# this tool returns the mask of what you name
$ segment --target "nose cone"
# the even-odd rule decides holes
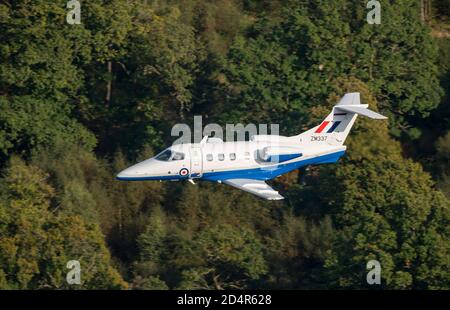
[[[130,167],[120,172],[116,177],[117,180],[125,180],[123,181],[130,180],[134,180],[143,175],[143,171],[142,167],[141,167],[137,165]]]
[[[132,171],[131,171],[130,168],[123,170],[117,174],[116,179],[119,180],[128,180],[133,177]]]
[[[125,181],[140,180],[144,177],[149,175],[152,171],[152,166],[153,161],[151,160],[147,160],[143,162],[142,162],[130,167],[125,169],[119,173],[117,174],[116,179]]]

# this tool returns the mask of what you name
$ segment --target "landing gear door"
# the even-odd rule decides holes
[[[190,157],[191,165],[190,174],[190,178],[199,178],[202,176],[203,172],[203,168],[202,151],[201,147],[193,146],[190,150]]]

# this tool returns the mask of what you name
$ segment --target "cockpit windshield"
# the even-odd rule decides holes
[[[163,161],[169,161],[170,158],[172,154],[171,150],[165,150],[155,157],[155,159]]]
[[[167,149],[155,157],[155,159],[162,161],[170,161],[183,160],[185,155],[183,154],[185,153],[177,152],[173,151],[169,149]]]

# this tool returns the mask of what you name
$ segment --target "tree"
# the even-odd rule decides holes
[[[365,17],[365,7],[357,3],[341,0],[333,2],[316,0],[314,3],[288,4],[284,11],[285,18],[277,22],[263,18],[253,26],[250,38],[246,41],[238,38],[232,47],[225,63],[223,72],[226,77],[226,87],[230,105],[234,105],[232,120],[254,113],[253,107],[270,115],[270,120],[276,120],[278,115],[283,115],[289,127],[299,129],[297,124],[299,116],[305,118],[305,110],[315,104],[321,104],[332,90],[334,81],[350,76],[354,76],[367,83],[380,103],[380,108],[390,114],[394,134],[408,133],[410,137],[417,138],[416,118],[428,116],[430,111],[436,108],[443,93],[438,81],[437,58],[437,47],[430,35],[430,30],[419,21],[418,2],[400,1],[383,5],[383,26],[379,27],[367,23]],[[250,103],[250,109],[243,103]],[[258,112],[255,119],[259,121]]]
[[[450,164],[450,131],[443,136],[438,139],[436,143],[436,152],[437,150],[435,168],[439,177],[438,181],[438,185],[447,196],[450,197],[450,168],[449,170]]]
[[[155,14],[152,10],[147,8],[144,12],[140,12],[136,17],[137,27],[136,32],[131,39],[130,52],[129,57],[134,61],[130,65],[136,68],[135,77],[149,90],[156,87],[158,91],[151,94],[157,98],[168,100],[173,109],[178,109],[182,119],[184,112],[189,110],[191,102],[191,94],[189,89],[193,82],[193,74],[196,69],[196,64],[199,51],[196,46],[196,41],[192,27],[188,25],[183,25],[179,20],[181,13],[177,8],[171,8],[168,13],[162,16]]]
[[[292,213],[286,213],[283,217],[280,227],[273,231],[270,236],[266,236],[265,245],[266,259],[269,269],[269,271],[261,287],[266,287],[278,289],[325,289],[329,287],[326,281],[326,275],[323,270],[323,265],[328,256],[328,252],[331,248],[334,234],[331,218],[327,216],[319,220],[312,220],[303,215],[297,216]],[[292,199],[290,203],[295,203]]]
[[[166,249],[164,242],[165,242],[167,235],[167,224],[165,215],[161,209],[157,208],[153,210],[145,230],[138,238],[137,242],[140,250],[139,256],[139,260],[135,262],[133,271],[135,275],[133,282],[133,287],[139,289],[168,289],[167,283],[160,279],[159,275],[162,271],[163,260],[163,255]]]
[[[356,35],[354,48],[357,66],[354,74],[367,83],[378,100],[380,109],[393,113],[394,121],[400,132],[407,133],[412,138],[416,138],[419,132],[414,124],[421,118],[429,116],[430,112],[437,107],[443,94],[442,88],[439,86],[437,61],[438,51],[437,46],[430,34],[430,29],[424,24],[419,21],[419,11],[418,2],[404,1],[398,1],[390,5],[383,4],[383,16],[382,27],[373,27],[367,24],[357,25],[362,26]],[[399,131],[393,130],[392,132],[398,135]],[[398,25],[402,25],[399,29]]]
[[[0,82],[2,86],[0,93],[0,107],[2,111],[0,122],[0,149],[4,157],[14,151],[27,154],[37,146],[50,143],[55,136],[65,139],[81,140],[89,147],[93,147],[95,140],[93,136],[74,120],[69,117],[70,106],[68,100],[75,95],[82,83],[82,74],[74,63],[73,59],[78,57],[85,60],[89,58],[89,52],[82,44],[76,48],[74,40],[85,42],[86,33],[75,28],[73,33],[67,32],[68,28],[60,25],[62,21],[54,17],[63,12],[61,7],[57,3],[49,5],[42,1],[7,1],[0,5],[1,22],[0,27],[0,38],[3,43],[0,52]],[[32,22],[37,19],[41,22]]]
[[[301,100],[305,98],[304,93],[306,89],[304,72],[296,70],[295,61],[295,56],[289,54],[287,49],[276,42],[271,42],[262,37],[247,40],[242,37],[238,37],[230,50],[223,72],[223,87],[227,90],[229,99],[225,107],[226,111],[218,111],[223,114],[222,118],[228,122],[279,122],[280,116],[293,111],[301,110]]]
[[[98,225],[85,223],[80,217],[61,214],[50,205],[56,191],[47,182],[47,175],[37,167],[27,165],[18,158],[13,157],[2,185],[1,195],[4,199],[0,205],[0,216],[2,220],[0,227],[0,278],[3,288],[30,289],[53,288],[73,288],[66,282],[67,262],[74,259],[79,261],[82,267],[82,283],[80,288],[125,288],[126,284],[111,263],[110,256],[104,242],[103,237]]]
[[[227,225],[220,225],[201,232],[194,237],[192,246],[196,257],[193,265],[183,268],[182,279],[179,288],[187,289],[188,288],[213,288],[217,289],[234,288],[244,288],[247,282],[258,279],[267,272],[267,268],[266,263],[262,254],[262,246],[258,239],[251,231],[244,229],[237,229]]]
[[[366,4],[357,1],[237,0],[191,0],[137,1],[109,0],[81,1],[81,25],[66,24],[67,0],[0,0],[0,234],[0,288],[17,289],[128,288],[136,289],[325,288],[366,288],[366,262],[372,258],[381,261],[382,288],[449,289],[449,201],[436,188],[448,194],[449,126],[448,108],[449,52],[446,28],[448,0],[418,1],[382,1],[381,25],[368,25]],[[271,186],[284,188],[286,200],[270,203],[236,189],[207,182],[196,184],[148,182],[120,182],[114,178],[119,171],[149,157],[172,141],[169,128],[177,122],[189,123],[193,115],[201,115],[211,123],[279,123],[282,135],[292,135],[317,125],[345,92],[361,91],[363,102],[389,116],[389,128],[385,122],[358,119],[347,142],[349,153],[338,165],[312,166],[271,181]],[[69,286],[65,279],[68,260],[80,260],[82,286]],[[415,156],[434,174],[436,185],[420,165],[403,156]],[[427,5],[427,22],[420,22],[421,2]],[[412,140],[422,132],[421,145]],[[390,134],[402,140],[402,145],[391,138]]]
[[[416,288],[425,289],[448,288],[450,255],[448,201],[440,192],[436,190],[430,177],[420,165],[402,157],[399,144],[389,137],[386,124],[382,122],[375,124],[366,120],[358,120],[347,145],[351,151],[343,164],[330,168],[323,168],[321,174],[322,184],[316,191],[323,193],[333,193],[327,198],[337,232],[335,241],[325,265],[329,270],[329,279],[335,286],[352,288],[365,287],[366,263],[373,258],[379,260],[382,267],[382,286],[388,288]],[[364,86],[360,84],[359,89],[362,94],[362,100],[372,107],[376,107],[376,102]],[[343,82],[339,89],[339,93],[349,88],[354,89],[356,81]]]

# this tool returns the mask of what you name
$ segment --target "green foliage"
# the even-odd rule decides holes
[[[264,260],[262,256],[262,247],[252,232],[244,229],[238,229],[228,226],[217,226],[198,234],[194,239],[194,246],[199,248],[199,254],[205,261],[205,265],[213,269],[214,274],[213,279],[217,289],[223,286],[217,283],[221,280],[219,277],[221,270],[227,270],[230,274],[220,275],[231,282],[231,276],[258,279],[260,275],[266,273],[266,268]],[[236,286],[230,283],[229,286]]]
[[[146,230],[139,238],[141,253],[140,261],[135,265],[138,276],[137,282],[141,278],[154,280],[154,272],[165,271],[166,277],[174,277],[172,273],[176,271],[179,282],[175,285],[180,289],[186,289],[213,288],[217,289],[232,288],[243,288],[248,281],[258,279],[267,272],[267,266],[263,256],[263,250],[262,245],[252,231],[247,229],[238,229],[228,225],[218,225],[197,233],[191,238],[182,237],[179,233],[164,233],[160,220],[160,215],[153,215]]]
[[[183,186],[183,193],[177,201],[165,205],[165,209],[172,210],[163,212],[157,208],[151,215],[144,233],[138,239],[138,244],[140,248],[140,256],[135,265],[133,283],[141,283],[142,279],[160,275],[162,280],[171,288],[225,288],[253,286],[267,271],[267,264],[264,257],[262,240],[258,240],[254,230],[268,231],[277,224],[274,220],[267,216],[267,208],[263,209],[259,204],[253,203],[254,208],[243,208],[235,204],[229,194],[230,202],[225,205],[216,198],[225,194],[216,189],[212,190],[208,186],[200,188],[193,186],[187,187]],[[251,205],[242,200],[243,193],[235,191],[243,205]],[[168,195],[175,196],[174,191]]]
[[[153,94],[153,98],[160,96],[163,97],[169,95],[174,99],[172,105],[176,103],[175,109],[180,109],[181,114],[186,109],[190,109],[188,104],[191,100],[191,94],[189,88],[192,84],[196,66],[196,59],[198,54],[193,29],[186,25],[184,25],[178,21],[181,13],[178,9],[171,9],[169,13],[163,16],[159,16],[155,14],[150,10],[140,12],[137,16],[137,24],[131,46],[129,47],[132,51],[128,55],[136,66],[135,77],[137,79],[150,90],[156,86],[160,92]]]
[[[303,92],[306,86],[303,82],[306,76],[296,70],[294,56],[289,56],[288,51],[276,42],[268,42],[263,38],[251,39],[247,41],[240,36],[230,49],[228,62],[225,66],[224,74],[226,78],[225,85],[230,93],[230,97],[233,102],[231,111],[228,110],[223,117],[228,121],[241,122],[260,121],[258,122],[278,121],[281,115],[302,107],[300,99],[305,99]]]
[[[42,170],[34,166],[28,166],[16,157],[11,160],[4,182],[7,193],[1,193],[7,199],[0,204],[0,212],[2,220],[0,228],[0,250],[1,278],[2,288],[32,289],[49,288],[70,288],[65,279],[67,270],[66,265],[69,260],[77,259],[83,267],[81,288],[87,289],[94,288],[120,288],[126,286],[118,272],[111,266],[110,255],[105,245],[103,237],[98,225],[85,223],[80,217],[67,215],[56,211],[51,205],[51,201],[55,194],[55,190],[46,182],[47,176]]]
[[[107,234],[109,243],[113,250],[122,254],[121,258],[125,260],[129,259],[136,254],[135,240],[144,229],[147,222],[147,217],[154,206],[159,206],[163,199],[164,191],[161,183],[126,183],[117,181],[114,177],[117,172],[131,164],[124,161],[122,153],[117,153],[112,164],[97,159],[92,153],[88,152],[79,146],[60,141],[50,150],[43,150],[34,156],[33,163],[50,173],[50,179],[58,193],[55,201],[64,213],[81,217],[88,222],[99,224],[103,232]]]
[[[155,276],[150,276],[148,277],[143,279],[139,277],[136,278],[133,284],[133,289],[154,290],[167,290],[169,289],[165,282],[160,279],[159,277]]]
[[[323,271],[323,265],[330,249],[335,231],[333,230],[331,218],[327,216],[317,222],[308,220],[303,216],[296,216],[293,214],[287,214],[284,219],[280,227],[274,232],[274,236],[267,240],[267,259],[270,268],[266,282],[269,287],[285,289],[324,289],[330,286],[326,282],[327,278]]]
[[[269,119],[259,117],[263,112],[270,116],[270,120],[277,120],[277,115],[282,114],[286,124],[286,116],[298,120],[298,114],[304,115],[305,108],[326,98],[331,90],[334,81],[350,76],[355,76],[368,84],[380,103],[380,107],[394,116],[390,119],[400,131],[417,136],[417,129],[410,132],[415,117],[427,116],[440,102],[442,90],[439,86],[436,62],[438,49],[429,34],[429,29],[419,21],[418,6],[410,1],[399,1],[383,4],[383,21],[380,27],[367,24],[365,17],[364,6],[343,0],[331,2],[327,1],[316,1],[312,4],[291,4],[283,11],[285,16],[280,22],[274,24],[271,20],[263,19],[255,25],[254,35],[247,40],[238,39],[232,48],[224,68],[230,100],[229,104],[234,106],[232,120],[244,118],[248,112],[255,116],[256,121]],[[238,105],[249,104],[250,108],[242,108]]]
[[[344,164],[336,167],[333,173],[322,179],[322,184],[318,190],[325,193],[333,193],[333,197],[326,197],[331,206],[335,225],[339,229],[330,254],[326,261],[326,267],[330,269],[330,279],[336,286],[353,288],[364,287],[364,279],[366,274],[365,263],[373,258],[379,260],[382,267],[382,279],[384,287],[402,289],[408,288],[435,289],[448,287],[449,274],[450,246],[447,241],[449,237],[448,223],[449,219],[448,213],[449,201],[436,189],[428,174],[422,170],[420,165],[402,157],[400,147],[389,137],[386,125],[381,123],[377,126],[361,121],[353,134],[348,145],[352,150]],[[362,89],[363,99],[371,105],[375,105],[375,101]],[[348,87],[344,82],[343,88]]]
[[[61,6],[40,1],[33,3],[29,1],[8,1],[0,5],[1,20],[0,25],[0,38],[3,43],[0,52],[0,81],[2,88],[0,95],[1,116],[0,125],[0,148],[4,157],[14,151],[26,153],[37,146],[49,144],[55,136],[65,139],[80,140],[85,141],[86,145],[92,148],[96,140],[75,120],[69,117],[69,98],[75,95],[82,84],[82,77],[81,70],[74,64],[73,59],[77,57],[85,59],[89,58],[88,50],[82,45],[75,47],[73,41],[78,40],[85,42],[85,32],[81,31],[68,32],[68,27],[61,27],[62,20],[54,17],[64,12]]]
[[[448,286],[448,276],[449,246],[444,240],[448,239],[448,229],[444,228],[448,222],[448,202],[440,192],[432,189],[429,177],[417,165],[407,161],[402,164],[386,159],[378,163],[366,163],[364,171],[351,165],[339,170],[335,182],[342,182],[342,197],[336,202],[341,210],[336,213],[336,224],[343,228],[337,239],[336,246],[328,262],[339,281],[339,286],[350,287],[360,287],[365,274],[364,263],[371,259],[379,259],[382,266],[382,278],[385,286],[389,288],[444,288]],[[410,281],[401,285],[397,277],[399,274],[408,276]],[[429,273],[431,264],[434,269],[434,273]]]
[[[366,261],[377,258],[381,263],[382,289],[448,289],[450,285],[449,201],[442,193],[449,195],[449,52],[445,8],[449,1],[432,1],[437,19],[426,18],[430,26],[420,21],[419,1],[382,1],[382,25],[367,25],[365,4],[355,1],[307,1],[193,0],[141,1],[104,0],[82,1],[82,25],[66,24],[66,1],[22,0],[0,2],[0,140],[0,288],[5,289],[227,289],[260,288],[291,289],[366,288]],[[118,171],[150,156],[173,140],[169,132],[174,123],[190,123],[193,115],[202,115],[208,122],[279,123],[283,135],[295,134],[316,125],[345,92],[361,91],[363,102],[389,116],[389,124],[358,118],[347,142],[348,155],[337,165],[315,167],[274,180],[274,187],[282,187],[288,200],[270,203],[224,185],[145,182],[121,182],[114,179]],[[81,261],[81,287],[66,284],[67,261],[74,259]],[[437,183],[410,157],[412,153],[431,172]],[[436,150],[426,151],[411,140],[418,139]]]
[[[445,135],[439,138],[436,143],[436,152],[437,150],[436,158],[436,163],[435,167],[439,176],[438,183],[439,188],[445,193],[448,198],[450,197],[450,130]]]
[[[164,219],[164,215],[160,209],[156,209],[151,216],[144,233],[141,234],[138,239],[138,245],[141,250],[140,253],[141,260],[158,261],[161,257],[162,252],[163,248],[164,237],[166,236]]]

